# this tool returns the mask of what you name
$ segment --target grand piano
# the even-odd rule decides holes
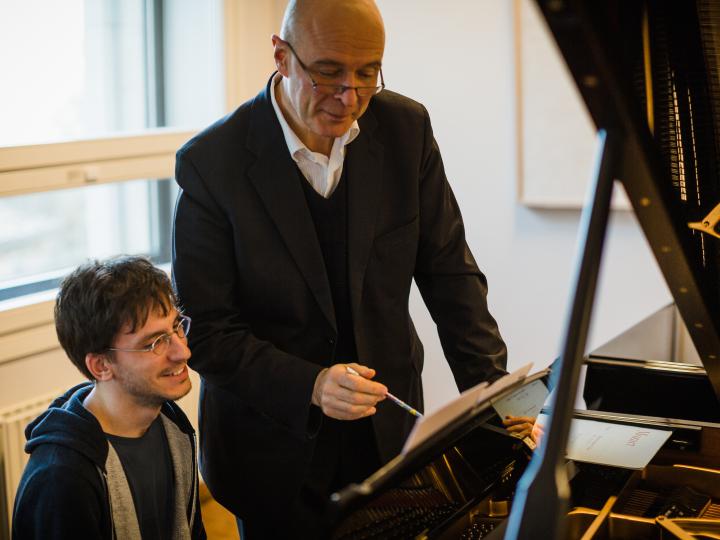
[[[505,389],[498,398],[516,394],[539,379],[555,389],[543,438],[537,448],[506,433],[490,402],[481,402],[406,453],[394,459],[362,483],[348,486],[331,497],[326,514],[326,537],[338,540],[365,539],[694,539],[720,539],[720,163],[720,3],[715,0],[536,0],[599,132],[594,191],[583,211],[581,248],[561,353],[551,369],[520,380]],[[589,355],[584,354],[614,181],[621,181],[676,302]],[[644,468],[634,469],[565,458],[571,423],[579,419],[669,432],[667,440]],[[573,410],[581,370],[586,370],[584,394],[588,410]]]

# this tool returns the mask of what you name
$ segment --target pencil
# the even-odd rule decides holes
[[[419,418],[423,417],[422,413],[421,413],[403,401],[398,398],[388,391],[386,395],[390,400],[411,414]],[[346,371],[351,374],[355,375],[360,376],[358,372],[351,367],[346,365]]]

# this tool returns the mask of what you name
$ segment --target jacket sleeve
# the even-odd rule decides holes
[[[458,205],[446,177],[439,149],[432,133],[429,117],[425,110],[424,148],[420,177],[420,237],[414,278],[424,301],[437,327],[440,342],[457,384],[462,391],[482,381],[493,381],[505,373],[507,352],[496,323],[489,311],[487,301],[487,280],[478,267],[466,242],[464,226]]]
[[[12,540],[58,540],[70,538],[110,538],[112,534],[112,527],[107,509],[108,502],[99,477],[97,483],[91,482],[74,468],[56,465],[51,467],[40,467],[23,480],[17,494],[14,511],[12,527]]]
[[[173,246],[173,279],[182,305],[193,319],[193,330],[189,336],[192,355],[190,364],[210,384],[232,394],[239,402],[249,406],[301,436],[315,429],[320,417],[319,409],[310,405],[314,382],[322,367],[283,351],[254,335],[248,321],[242,319],[241,296],[238,292],[238,273],[235,265],[233,229],[215,194],[211,192],[190,157],[181,150],[177,155],[176,178],[181,188],[175,211]],[[278,399],[277,392],[282,392],[282,399]]]

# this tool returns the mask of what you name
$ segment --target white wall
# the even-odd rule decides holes
[[[532,210],[517,203],[517,144],[513,18],[513,3],[509,0],[377,0],[386,23],[387,43],[383,69],[388,87],[421,101],[428,108],[449,178],[463,212],[469,244],[490,285],[489,303],[509,348],[509,369],[514,369],[529,361],[542,368],[557,356],[574,267],[579,211]],[[631,212],[614,212],[606,247],[590,344],[598,345],[670,301],[670,294]],[[426,360],[424,376],[427,410],[439,406],[457,393],[430,320],[417,293],[412,300],[413,315],[426,348]],[[562,117],[546,130],[563,129]],[[531,136],[546,137],[541,131]]]
[[[388,87],[424,102],[430,113],[448,173],[464,215],[469,243],[490,284],[490,305],[509,347],[509,369],[530,361],[543,368],[557,353],[572,273],[579,211],[530,210],[516,202],[517,173],[513,19],[511,0],[379,0],[388,34],[384,71]],[[614,214],[601,280],[591,343],[597,345],[668,302],[670,296],[631,212]],[[21,338],[28,357],[0,364],[0,407],[36,396],[82,379],[57,348],[37,347],[37,338],[30,333]],[[457,392],[442,355],[433,325],[417,294],[410,300],[414,317],[426,349],[425,387],[427,409],[437,408]],[[244,18],[239,25],[252,23],[252,33],[258,40],[242,73],[240,94],[248,98],[265,83],[273,62],[269,34],[278,30],[283,0],[274,0],[259,22]],[[0,316],[0,358],[19,347],[17,330],[37,326],[41,329],[51,326],[51,310],[47,306],[36,322],[15,326]],[[256,10],[259,5],[243,0],[240,17]],[[547,129],[563,129],[562,117]]]

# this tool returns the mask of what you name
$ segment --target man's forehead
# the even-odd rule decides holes
[[[319,32],[314,32],[302,35],[299,40],[299,48],[307,58],[307,63],[331,63],[347,65],[362,65],[381,64],[384,51],[384,41],[380,39],[375,39],[364,36],[359,36],[346,32],[330,32],[326,30]]]
[[[178,315],[177,309],[168,301],[166,305],[154,304],[147,306],[145,310],[139,311],[135,314],[135,319],[129,317],[123,324],[119,334],[138,334],[147,331],[153,331],[152,326],[162,326],[166,321],[175,319]]]
[[[374,68],[378,69],[382,67],[382,58],[375,55],[366,57],[350,56],[339,54],[335,55],[326,53],[308,62],[308,65],[318,68],[327,67],[339,67],[356,69],[359,68]]]

